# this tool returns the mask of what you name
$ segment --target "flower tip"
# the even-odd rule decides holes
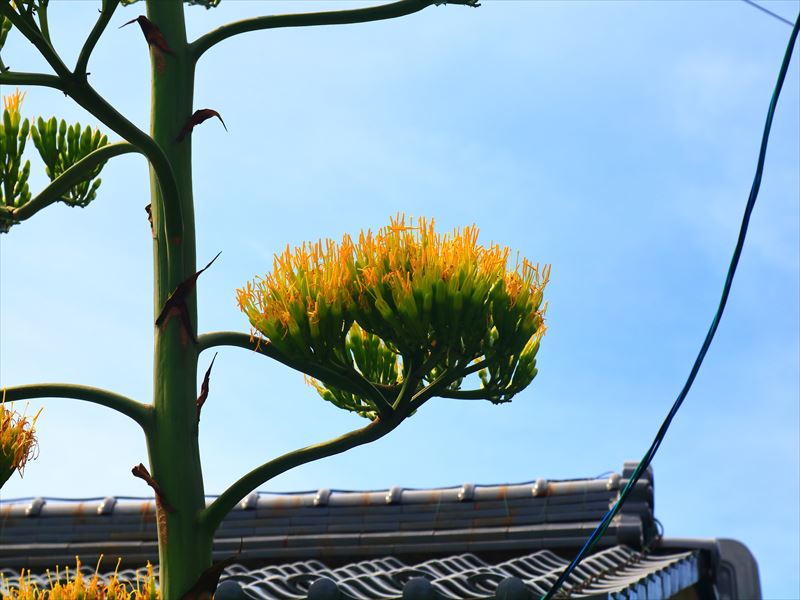
[[[20,92],[19,88],[16,88],[14,93],[7,96],[3,96],[4,109],[11,113],[19,112],[19,108],[26,95],[27,92]]]

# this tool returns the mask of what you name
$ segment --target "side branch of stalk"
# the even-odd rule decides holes
[[[335,455],[364,444],[378,440],[396,428],[409,416],[443,388],[458,378],[457,370],[447,370],[429,385],[414,393],[415,380],[408,378],[400,390],[395,405],[399,407],[389,419],[377,418],[366,426],[325,442],[305,447],[285,454],[254,469],[233,484],[220,496],[202,512],[199,518],[201,527],[208,535],[212,535],[224,518],[246,495],[273,478],[295,467],[317,460]]]
[[[249,493],[273,478],[295,467],[317,460],[338,454],[353,448],[379,439],[398,426],[402,419],[386,421],[376,419],[366,426],[325,442],[308,446],[282,455],[252,470],[233,484],[199,515],[199,525],[208,535],[212,535],[227,514]]]
[[[12,85],[48,87],[64,92],[64,84],[57,76],[46,74],[26,72],[18,72],[7,70],[0,73],[0,85]]]
[[[86,40],[81,50],[75,66],[74,74],[86,77],[88,64],[91,54],[119,4],[119,0],[103,0],[100,15],[97,21]]]
[[[302,362],[288,357],[268,341],[256,339],[245,333],[224,331],[203,334],[198,337],[198,353],[213,347],[224,346],[238,347],[253,351],[273,359],[293,369],[319,380],[351,393],[364,396],[373,402],[383,418],[389,418],[394,411],[382,392],[365,379],[353,369],[341,372],[308,362]]]
[[[392,19],[413,14],[435,3],[445,3],[434,0],[400,0],[392,3],[364,8],[347,10],[279,15],[260,16],[226,24],[202,36],[190,44],[190,52],[196,61],[211,47],[233,36],[248,32],[278,28],[352,24]],[[450,0],[450,4],[477,6],[477,2],[473,0]]]
[[[151,430],[153,406],[140,403],[128,397],[103,389],[87,386],[74,384],[52,383],[49,384],[35,384],[1,388],[0,395],[7,402],[31,399],[56,398],[64,398],[81,400],[110,408],[132,419],[147,433]]]
[[[6,212],[8,218],[15,221],[21,221],[29,218],[41,210],[61,199],[63,194],[75,185],[85,181],[92,170],[112,157],[135,152],[140,152],[136,146],[126,142],[120,142],[101,147],[89,154],[66,170],[47,186],[29,202],[18,208],[12,209]]]

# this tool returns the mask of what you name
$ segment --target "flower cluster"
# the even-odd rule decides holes
[[[295,360],[323,365],[354,367],[368,382],[386,387],[399,384],[414,370],[426,366],[415,385],[434,382],[448,372],[446,389],[457,391],[471,363],[479,362],[483,397],[498,402],[505,401],[529,384],[536,374],[535,357],[544,328],[543,290],[549,277],[549,267],[541,269],[524,259],[512,261],[509,249],[493,243],[487,247],[478,243],[478,228],[471,225],[446,234],[436,233],[432,219],[407,220],[402,214],[376,232],[362,232],[355,243],[346,234],[339,245],[329,240],[301,246],[275,256],[273,270],[237,291],[239,306],[246,313],[253,327],[287,356]],[[372,416],[351,395],[315,382],[315,386],[325,398],[349,410]]]
[[[30,171],[30,161],[22,162],[22,157],[30,131],[30,123],[28,119],[21,120],[20,106],[26,94],[17,91],[13,94],[3,97],[3,106],[2,123],[0,123],[0,182],[0,206],[13,209],[21,206],[30,201],[31,197],[28,182]],[[7,224],[4,229],[8,228]]]
[[[19,219],[15,218],[17,211],[33,200],[28,183],[30,172],[30,160],[21,161],[29,136],[44,163],[47,176],[53,181],[93,152],[108,144],[107,136],[88,126],[82,128],[81,124],[68,125],[64,120],[58,121],[53,117],[46,121],[40,117],[33,125],[28,118],[22,120],[20,110],[25,94],[16,90],[14,94],[3,97],[4,108],[0,125],[0,232],[7,232]],[[86,172],[81,180],[69,187],[58,200],[72,207],[85,207],[94,199],[101,184],[100,173],[106,163],[102,161]]]
[[[147,574],[141,577],[137,570],[135,582],[122,583],[117,576],[122,558],[118,559],[116,569],[107,584],[100,579],[99,570],[104,555],[100,555],[94,575],[86,580],[81,571],[81,561],[76,555],[76,568],[72,576],[67,566],[62,574],[57,567],[54,578],[48,568],[47,573],[50,584],[49,589],[40,589],[36,583],[32,581],[29,570],[27,580],[23,569],[20,579],[19,587],[10,587],[3,576],[0,576],[0,587],[3,591],[1,600],[157,600],[161,597],[157,588],[152,565],[148,562],[146,568]]]
[[[97,129],[93,129],[88,125],[82,129],[81,124],[68,125],[63,119],[59,122],[53,117],[46,121],[39,116],[36,125],[31,128],[31,137],[45,165],[48,177],[53,180],[94,151],[108,144],[107,137]],[[98,176],[106,163],[102,162],[87,173],[84,180],[71,187],[61,199],[65,204],[75,207],[85,207],[95,198],[102,181]]]
[[[7,409],[4,400],[0,405],[0,489],[16,470],[22,475],[27,461],[35,457],[37,447],[35,435],[35,424],[42,410],[31,419]]]

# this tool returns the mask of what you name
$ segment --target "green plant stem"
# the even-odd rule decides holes
[[[407,379],[398,394],[397,403],[402,409],[393,411],[389,419],[377,418],[366,426],[325,442],[305,447],[285,454],[264,464],[245,475],[232,485],[203,511],[200,518],[200,524],[202,529],[212,535],[225,517],[246,495],[273,478],[291,469],[304,464],[341,453],[358,446],[377,440],[393,430],[412,413],[419,408],[443,386],[447,385],[457,377],[446,371],[435,381],[412,396],[414,386],[409,384],[411,378]],[[249,337],[244,334],[233,334],[224,331],[216,336],[219,341],[228,337],[235,340],[234,335]]]
[[[401,398],[399,405],[400,409],[406,414],[411,414],[420,408],[426,402],[434,396],[439,395],[453,382],[459,378],[464,365],[456,365],[455,367],[447,369],[443,372],[433,381],[422,389],[418,391],[408,398]]]
[[[54,71],[63,79],[64,75],[69,74],[69,71],[44,35],[36,26],[33,20],[13,9],[9,0],[0,0],[0,13],[7,17],[11,22],[13,26],[19,30],[39,51]]]
[[[103,0],[100,15],[97,21],[86,40],[78,57],[74,71],[75,74],[86,76],[88,64],[91,54],[119,4],[119,0]]]
[[[160,590],[164,600],[180,600],[195,584],[212,562],[212,539],[197,527],[198,515],[206,508],[197,430],[197,348],[195,343],[197,322],[197,297],[193,290],[180,299],[186,320],[177,315],[154,327],[153,399],[155,414],[154,434],[147,436],[150,470],[164,497],[174,510],[159,513],[159,540]],[[154,322],[175,290],[196,273],[196,257],[192,178],[192,140],[190,135],[178,144],[175,137],[193,113],[194,63],[188,54],[182,1],[178,0],[147,0],[147,18],[159,28],[174,54],[162,56],[163,63],[139,37],[139,52],[151,51],[151,110],[150,139],[164,158],[176,184],[173,189],[162,185],[158,173],[151,172],[151,203],[155,231],[160,232],[153,241],[154,284],[153,315]],[[158,223],[164,216],[176,211],[182,215],[182,231],[170,230],[170,224]]]
[[[309,462],[334,455],[381,438],[399,425],[403,418],[396,418],[388,421],[377,419],[366,426],[325,442],[309,446],[287,453],[264,464],[248,473],[233,484],[207,507],[200,516],[200,527],[212,536],[224,518],[246,495],[273,478],[291,469]]]
[[[253,351],[273,359],[293,369],[326,383],[348,392],[359,395],[364,395],[375,403],[379,413],[385,418],[392,414],[393,409],[382,393],[355,371],[340,373],[331,369],[310,363],[293,360],[276,349],[274,345],[264,340],[255,339],[248,334],[236,332],[214,332],[200,335],[198,339],[198,350],[201,352],[213,347],[224,346],[238,347]]]
[[[34,86],[47,87],[59,90],[63,92],[65,89],[63,82],[57,76],[46,74],[26,72],[17,72],[8,70],[0,73],[0,85],[13,85]]]
[[[17,221],[25,220],[46,207],[60,200],[63,194],[73,186],[86,180],[87,175],[95,168],[112,157],[140,151],[137,147],[127,142],[120,142],[104,146],[92,152],[62,173],[30,201],[21,207],[10,210],[8,214],[10,219]]]
[[[81,385],[55,383],[51,384],[36,384],[10,387],[0,389],[0,397],[9,402],[21,400],[45,398],[66,398],[86,401],[113,409],[131,418],[147,432],[151,429],[153,413],[152,406],[140,403],[127,397],[102,389]]]
[[[297,27],[361,23],[396,18],[412,14],[434,4],[434,0],[402,0],[388,4],[360,9],[295,14],[262,16],[243,20],[224,25],[200,37],[189,46],[195,60],[199,59],[208,49],[230,37],[243,33],[276,28]],[[467,4],[467,2],[457,0],[452,4]]]
[[[49,24],[47,12],[48,4],[48,0],[41,1],[37,10],[40,28],[43,36],[48,43],[51,43],[49,28]]]
[[[496,359],[488,359],[484,358],[484,359],[472,364],[465,368],[462,374],[464,376],[475,373],[493,363]]]

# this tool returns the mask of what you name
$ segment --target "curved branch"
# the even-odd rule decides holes
[[[58,76],[63,79],[71,74],[69,70],[46,38],[32,22],[28,22],[24,16],[16,11],[11,5],[9,0],[0,0],[0,13],[9,19],[14,27],[20,31],[39,51]]]
[[[62,173],[29,202],[18,208],[11,210],[9,218],[15,221],[21,221],[29,218],[34,214],[61,199],[62,195],[73,186],[84,181],[88,172],[114,156],[141,151],[135,146],[125,141],[104,146],[92,152]]]
[[[52,44],[50,34],[48,17],[47,12],[48,0],[40,1],[37,10],[40,29],[45,40],[50,44]]]
[[[16,72],[8,70],[0,73],[0,84],[47,87],[59,90],[63,92],[65,88],[62,82],[57,76],[46,74],[23,72]]]
[[[357,395],[362,395],[376,403],[376,408],[383,418],[389,417],[394,411],[381,392],[368,382],[364,383],[353,379],[351,373],[340,373],[328,368],[291,359],[281,352],[272,344],[267,341],[255,339],[248,334],[236,332],[224,331],[203,334],[198,337],[198,353],[213,347],[222,346],[238,347],[253,351],[273,359],[293,369],[327,383],[334,385],[338,388]]]
[[[68,398],[86,401],[113,409],[131,418],[147,432],[151,428],[152,412],[152,407],[135,401],[127,397],[102,389],[82,385],[64,384],[33,384],[4,388],[0,393],[5,400],[11,402],[20,400],[44,398]]]
[[[368,22],[397,18],[415,13],[435,3],[439,4],[446,3],[441,0],[400,0],[393,3],[360,9],[254,17],[224,25],[202,36],[189,45],[189,50],[195,61],[214,45],[238,34],[254,31],[278,28],[349,24]],[[478,6],[477,0],[450,0],[451,4]]]
[[[95,25],[86,40],[82,48],[75,66],[74,73],[85,76],[90,56],[119,4],[119,0],[103,0],[100,15]]]
[[[405,408],[409,415],[419,409],[424,403],[434,396],[443,396],[442,392],[451,384],[462,376],[464,365],[457,365],[454,367],[445,369],[436,379],[422,389],[415,393],[412,397],[407,400]]]
[[[232,485],[200,514],[200,525],[209,534],[213,534],[227,514],[249,493],[273,478],[293,468],[312,461],[338,454],[350,449],[379,439],[397,427],[402,420],[383,421],[377,419],[366,426],[325,442],[305,447],[285,454],[262,465],[251,471]]]
[[[471,374],[475,373],[488,366],[497,359],[496,358],[490,359],[484,358],[484,359],[474,363],[465,368],[462,374],[465,377]]]

